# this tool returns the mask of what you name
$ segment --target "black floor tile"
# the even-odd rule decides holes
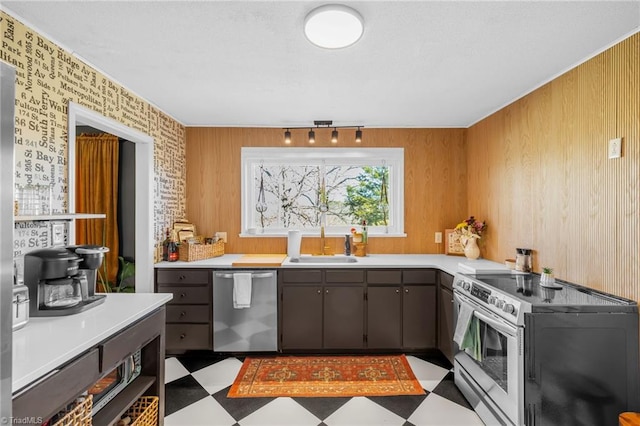
[[[418,407],[425,399],[428,396],[429,392],[425,390],[426,394],[422,395],[406,395],[396,396],[374,397],[367,397],[367,398],[390,411],[405,419],[409,418]]]
[[[408,421],[405,421],[402,426],[417,426],[412,423]]]
[[[440,396],[458,404],[464,407],[472,410],[472,408],[455,384],[454,381],[454,372],[449,372],[437,386],[433,389],[432,393],[436,394]]]
[[[237,421],[239,421],[248,415],[261,408],[276,398],[228,398],[227,395],[231,386],[227,387],[228,388],[223,389],[212,395],[215,400]]]
[[[165,417],[202,399],[209,396],[208,392],[190,375],[189,375],[173,381],[165,385]]]
[[[318,418],[324,420],[349,401],[352,397],[332,397],[328,398],[291,398]]]
[[[409,354],[410,355],[425,361],[429,362],[447,370],[452,370],[453,366],[449,360],[438,350],[429,350],[431,351],[421,353]]]
[[[185,368],[191,373],[214,364],[230,357],[226,355],[216,354],[208,351],[204,353],[198,352],[190,352],[186,354],[175,356]]]

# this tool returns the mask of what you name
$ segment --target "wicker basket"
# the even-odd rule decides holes
[[[212,244],[196,244],[182,243],[179,247],[179,260],[188,262],[206,259],[221,256],[224,254],[224,241],[219,241]]]
[[[74,408],[69,411],[53,424],[53,426],[92,426],[92,395],[89,395],[81,400],[78,399]]]
[[[128,411],[122,417],[130,417],[131,421],[130,426],[156,426],[158,423],[158,412],[159,398],[154,396],[143,396],[138,399],[134,405],[130,407]]]

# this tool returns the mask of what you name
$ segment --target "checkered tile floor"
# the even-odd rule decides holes
[[[333,398],[230,398],[225,397],[242,364],[243,358],[214,356],[210,353],[197,353],[166,358],[166,393],[165,426],[223,425],[228,426],[263,426],[267,425],[282,426],[354,426],[358,425],[427,426],[470,426],[483,424],[453,383],[453,374],[449,362],[438,356],[406,356],[414,373],[426,391],[426,395],[411,396]]]

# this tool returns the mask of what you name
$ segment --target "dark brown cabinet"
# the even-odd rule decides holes
[[[367,291],[368,291],[367,304],[367,347],[377,349],[394,349],[402,347],[402,294],[400,285],[369,285]]]
[[[166,268],[156,270],[155,274],[156,292],[173,294],[173,298],[167,306],[166,333],[166,349],[168,353],[179,353],[189,350],[204,350],[213,348],[212,313],[212,283],[213,269],[188,269]]]
[[[453,276],[441,271],[440,273],[438,301],[439,308],[438,329],[438,347],[443,354],[453,363],[453,337],[454,333],[453,322],[453,292],[452,288],[453,282]]]
[[[403,326],[402,330],[403,346],[404,349],[413,349],[436,348],[436,285],[403,285]]]
[[[283,351],[292,350],[350,349],[360,349],[364,347],[364,272],[360,270],[296,270],[282,270],[279,276],[280,308],[280,346]]]

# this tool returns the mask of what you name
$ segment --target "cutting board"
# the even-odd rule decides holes
[[[232,266],[236,267],[279,267],[285,259],[287,255],[285,254],[246,254],[232,263]]]

